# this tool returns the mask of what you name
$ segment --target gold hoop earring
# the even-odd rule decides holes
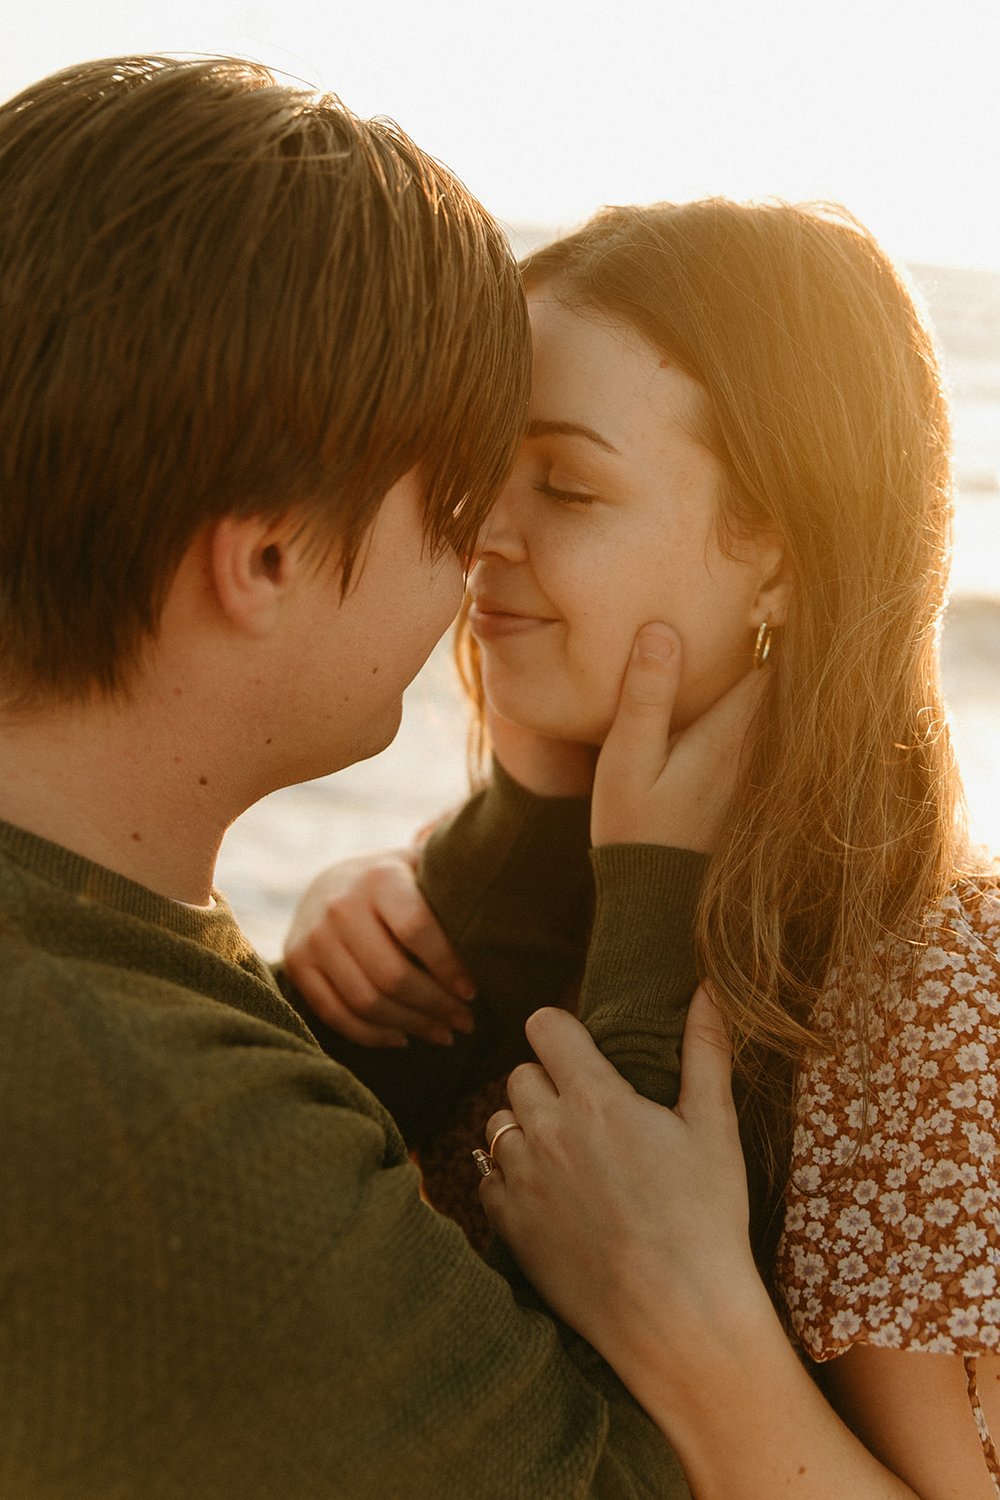
[[[767,661],[771,651],[774,633],[772,628],[765,619],[760,625],[757,631],[753,653],[753,665],[755,669],[762,668]]]

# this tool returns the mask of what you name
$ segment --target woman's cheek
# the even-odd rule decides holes
[[[586,720],[585,742],[600,746],[607,736],[618,710],[625,674],[638,626],[633,630],[630,626],[616,634],[614,639],[594,644],[593,653],[585,668],[585,676],[580,685],[581,699],[585,701],[585,712],[580,716]]]
[[[688,661],[682,664],[682,672],[672,716],[672,730],[677,731],[685,729],[703,715],[722,697],[735,686],[751,667],[751,659],[729,650],[703,661],[692,660],[690,651]]]

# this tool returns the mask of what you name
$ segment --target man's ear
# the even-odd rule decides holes
[[[293,544],[294,528],[288,521],[278,522],[259,516],[240,517],[229,515],[212,524],[208,540],[208,566],[211,586],[221,611],[238,629],[260,637],[269,634],[275,625],[301,559]]]

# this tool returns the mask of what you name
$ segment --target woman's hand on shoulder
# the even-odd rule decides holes
[[[521,1065],[507,1081],[511,1108],[493,1116],[487,1126],[488,1142],[508,1122],[520,1126],[497,1141],[497,1172],[485,1178],[480,1192],[485,1210],[530,1279],[554,1309],[599,1349],[624,1377],[633,1373],[648,1334],[669,1344],[681,1370],[688,1340],[711,1319],[714,1303],[738,1284],[759,1286],[749,1246],[746,1177],[731,1086],[731,1056],[720,1016],[703,988],[691,1002],[684,1042],[681,1096],[674,1111],[641,1097],[601,1054],[580,1022],[558,1010],[542,1010],[530,1019],[526,1033],[541,1063]]]
[[[676,1448],[694,1494],[761,1500],[791,1492],[808,1500],[959,1500],[985,1500],[995,1493],[968,1400],[962,1357],[856,1347],[826,1367],[838,1418],[791,1347],[753,1262],[749,1240],[747,1185],[730,1082],[731,1056],[723,1024],[704,987],[692,1001],[684,1038],[681,1095],[674,1111],[637,1095],[596,1048],[582,1024],[567,1014],[547,1009],[530,1018],[527,1033],[541,1064],[521,1065],[508,1080],[511,1108],[494,1114],[486,1126],[487,1143],[495,1141],[495,1169],[481,1182],[481,1200],[491,1221],[549,1305],[603,1355]],[[979,1387],[987,1422],[1000,1418],[1000,1398],[994,1396],[1000,1359],[986,1354],[980,1361]]]
[[[451,1044],[455,1031],[466,1033],[474,1029],[469,1001],[474,997],[474,984],[417,886],[415,854],[409,850],[387,850],[346,859],[324,870],[309,886],[296,908],[285,945],[284,968],[321,1020],[350,1041],[369,1047],[401,1047],[411,1035],[439,1045]]]
[[[595,845],[638,842],[660,844],[709,854],[714,848],[734,795],[744,739],[767,674],[751,671],[680,734],[671,735],[671,717],[682,669],[682,647],[676,632],[666,625],[651,622],[639,630],[624,676],[618,711],[598,759],[593,795],[592,840]]]

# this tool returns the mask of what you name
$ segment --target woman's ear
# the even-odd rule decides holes
[[[240,517],[229,515],[212,524],[208,541],[208,565],[210,586],[222,612],[237,629],[259,637],[269,634],[275,625],[300,560],[291,544],[295,533],[290,523],[275,522],[260,516]]]
[[[783,540],[777,533],[767,533],[755,539],[759,560],[761,580],[753,603],[751,624],[756,629],[764,620],[773,627],[784,625],[793,587],[792,572]]]

